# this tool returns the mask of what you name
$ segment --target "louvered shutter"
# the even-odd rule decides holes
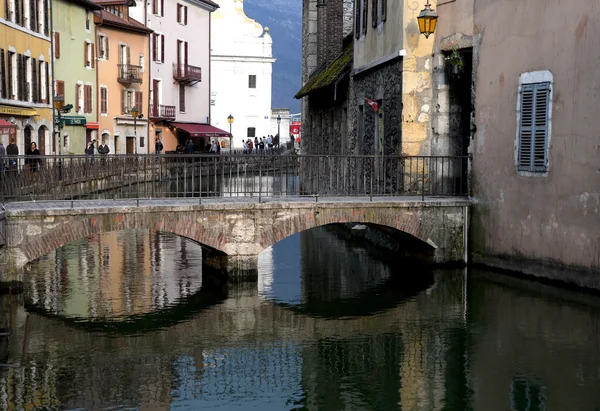
[[[21,24],[22,6],[22,1],[24,0],[15,0],[15,10],[14,8],[15,16],[15,23],[19,25]]]
[[[128,46],[126,46],[126,63],[128,66],[131,65],[131,54],[130,47]]]
[[[91,67],[94,68],[95,68],[95,47],[93,43],[90,45],[91,49]]]
[[[85,40],[84,43],[84,49],[83,47],[84,55],[84,67],[87,67],[88,59],[88,44]]]
[[[378,22],[378,18],[377,11],[378,13],[377,6],[378,0],[372,0],[372,8],[371,12],[372,16],[372,27],[375,28],[377,27]]]
[[[10,0],[5,0],[5,20],[10,21]]]
[[[184,6],[184,24],[187,25],[188,9],[188,7],[186,6]]]
[[[75,87],[76,87],[75,94],[76,108],[76,112],[80,112],[81,108],[81,104],[79,91],[80,89],[80,85],[76,84]]]
[[[9,52],[8,51],[7,58],[7,72],[8,94],[8,99],[12,99],[15,93],[13,88],[13,73],[12,56],[15,55]]]
[[[0,94],[2,98],[7,98],[6,71],[5,58],[5,54],[4,49],[0,49],[0,82],[1,94]]]
[[[60,34],[59,32],[55,32],[54,35],[54,42],[55,58],[60,58]]]
[[[110,55],[109,46],[109,38],[106,36],[104,37],[105,41],[105,59],[108,60]]]
[[[161,2],[161,10],[160,14],[163,18],[164,16],[164,11],[165,5],[164,0],[160,0]]]
[[[44,21],[44,33],[47,37],[49,35],[49,31],[50,25],[48,9],[48,1],[46,0],[42,0]]]
[[[519,139],[519,149],[518,168],[522,171],[545,171],[547,167],[547,148],[550,83],[524,84],[521,89],[521,113]]]
[[[158,0],[153,0],[152,3],[152,12],[155,16],[157,13],[157,4]]]
[[[165,36],[163,35],[161,35],[161,42],[160,46],[161,50],[161,62],[164,63],[165,59]]]
[[[364,7],[363,10],[363,19],[362,34],[366,34],[367,33],[368,21],[368,12],[369,6],[368,8],[369,3],[368,0],[362,0],[363,2]]]
[[[47,62],[43,62],[44,66],[44,79],[45,97],[48,103],[49,101],[50,103],[50,78],[49,63]]]
[[[387,18],[387,0],[381,0],[382,6],[382,16],[381,18],[383,22],[385,22]]]
[[[37,68],[38,68],[36,59],[32,58],[31,60],[32,80],[32,100],[35,104],[40,102],[39,91],[39,81],[38,72]]]
[[[23,69],[23,65],[22,56],[21,54],[17,54],[16,58],[17,60],[17,100],[23,100],[23,93],[24,95],[23,86],[23,81],[25,78],[25,76],[22,69]]]
[[[355,0],[355,28],[355,37],[358,39],[360,36],[360,26],[361,18],[360,9],[361,1],[363,0]]]
[[[179,23],[181,23],[181,14],[182,16],[181,9],[181,4],[177,3],[177,13],[176,11],[177,21]]]
[[[184,43],[184,67],[185,73],[183,74],[187,76],[188,66],[188,43],[186,40]]]
[[[127,107],[127,90],[123,90],[122,95],[122,113],[125,114],[128,112]]]
[[[182,84],[180,84],[179,87],[179,108],[180,112],[185,112],[185,86]]]
[[[139,91],[136,91],[135,94],[135,106],[141,114],[142,112],[143,114],[143,92]]]

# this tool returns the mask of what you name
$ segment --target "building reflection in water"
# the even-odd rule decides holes
[[[232,287],[226,300],[206,307],[185,320],[154,331],[135,335],[117,335],[85,331],[50,316],[31,314],[25,368],[0,371],[0,409],[64,408],[69,409],[131,408],[142,409],[246,409],[451,410],[488,409],[492,410],[593,409],[600,407],[598,324],[600,313],[597,302],[574,293],[520,283],[497,282],[495,276],[474,275],[469,279],[468,309],[465,317],[465,278],[462,270],[436,270],[434,285],[427,281],[420,290],[414,283],[393,281],[398,276],[426,277],[426,272],[398,268],[335,231],[327,228],[288,238],[261,255],[259,287]],[[123,315],[176,303],[178,297],[200,286],[195,276],[201,265],[201,247],[166,234],[127,232],[110,234],[113,242],[93,238],[80,245],[75,258],[55,257],[68,250],[57,251],[51,261],[62,262],[55,271],[46,259],[34,264],[31,273],[35,275],[23,297],[15,301],[17,328],[5,356],[10,363],[19,361],[26,314],[22,298],[35,299],[49,311],[80,316]],[[340,305],[343,314],[353,305],[370,307],[368,315],[330,315],[330,304]],[[0,297],[0,327],[6,326],[6,297]],[[128,274],[127,267],[139,267],[139,275]],[[87,299],[70,295],[71,290],[87,294]],[[120,275],[103,272],[111,265]],[[139,247],[135,253],[122,248]]]
[[[133,230],[109,233],[74,242],[51,253],[36,262],[27,277],[26,294],[30,299],[30,303],[52,313],[66,317],[85,318],[116,318],[149,313],[177,303],[181,299],[196,293],[202,286],[201,264],[202,256],[200,247],[186,239],[163,233],[145,230]]]

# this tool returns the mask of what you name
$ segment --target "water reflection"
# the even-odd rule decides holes
[[[466,283],[464,271],[437,270],[412,293],[406,294],[405,283],[392,281],[397,277],[427,274],[416,269],[398,270],[369,249],[348,241],[338,231],[328,230],[308,231],[278,244],[260,256],[260,281],[251,285],[232,284],[219,300],[186,317],[182,311],[173,317],[174,321],[149,333],[117,336],[109,333],[90,333],[56,317],[31,313],[24,368],[0,371],[0,409],[46,408],[51,409],[151,409],[372,410],[530,410],[559,409],[594,410],[600,406],[600,345],[599,334],[600,305],[598,298],[476,271]],[[100,307],[97,284],[109,284],[102,292],[113,300],[102,313],[126,317],[143,311],[156,312],[185,305],[181,290],[203,294],[202,276],[197,276],[201,255],[199,246],[165,234],[142,232],[122,232],[121,254],[126,244],[145,244],[149,267],[160,266],[156,273],[134,257],[128,267],[141,267],[101,282],[101,269],[83,267],[100,267],[101,247],[105,239],[91,238],[79,245],[79,251],[62,260],[61,285],[52,286],[38,266],[25,294],[14,301],[16,330],[7,348],[0,345],[0,357],[10,362],[20,361],[25,319],[24,299],[37,301],[36,305],[65,315],[100,319],[100,309],[91,310],[92,303]],[[366,308],[381,296],[375,290],[397,296],[361,315],[323,316],[320,305],[349,301]],[[7,298],[0,295],[0,327],[6,326]],[[69,302],[77,300],[70,291],[87,292],[87,304]],[[161,258],[156,257],[152,244],[163,242]]]

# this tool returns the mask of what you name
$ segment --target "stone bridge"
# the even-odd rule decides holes
[[[93,235],[107,232],[131,229],[147,229],[168,232],[194,240],[203,246],[203,264],[231,275],[256,275],[258,255],[261,251],[287,237],[307,229],[337,223],[351,223],[372,224],[397,235],[399,240],[409,248],[428,254],[434,263],[450,263],[466,261],[466,238],[469,201],[455,198],[443,198],[420,200],[408,198],[361,198],[328,198],[324,201],[307,198],[288,198],[263,200],[233,199],[185,199],[107,200],[97,201],[9,203],[6,207],[5,215],[6,247],[9,252],[2,253],[0,264],[5,269],[0,274],[0,281],[12,281],[20,270],[29,262],[73,241]]]

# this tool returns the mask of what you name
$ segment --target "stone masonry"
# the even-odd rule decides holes
[[[362,199],[333,199],[325,202],[293,201],[274,201],[265,203],[219,202],[203,205],[172,202],[163,206],[157,202],[146,205],[133,203],[119,206],[108,202],[96,201],[89,205],[80,205],[73,208],[53,208],[43,207],[19,208],[15,206],[7,210],[7,244],[9,252],[3,254],[2,266],[6,272],[0,272],[0,281],[13,281],[17,272],[29,262],[73,241],[93,235],[107,232],[131,229],[146,229],[169,232],[194,240],[204,246],[203,263],[229,275],[256,275],[258,253],[290,235],[315,227],[336,223],[363,223],[389,227],[411,235],[419,244],[429,244],[434,262],[441,264],[464,261],[464,231],[466,210],[470,203],[464,200],[386,200],[366,201]]]

